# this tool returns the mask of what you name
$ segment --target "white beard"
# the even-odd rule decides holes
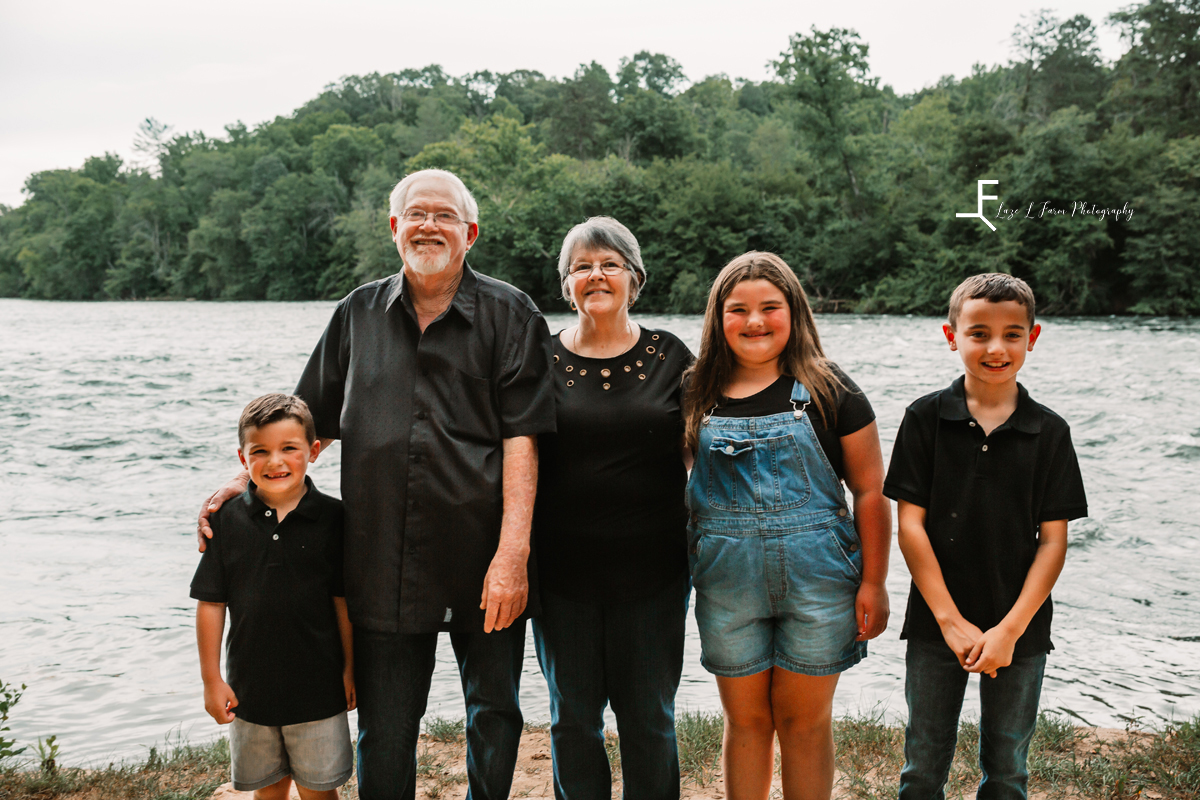
[[[433,275],[441,272],[448,266],[451,256],[449,246],[443,246],[440,255],[431,257],[422,255],[416,252],[415,248],[405,245],[402,259],[405,265],[412,268],[417,273],[423,275]]]

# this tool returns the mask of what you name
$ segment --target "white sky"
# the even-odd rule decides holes
[[[901,94],[934,83],[944,74],[967,75],[973,63],[1004,63],[1011,57],[1010,34],[1024,13],[1049,6],[1062,20],[1083,12],[1099,25],[1101,50],[1110,61],[1123,50],[1116,32],[1102,23],[1108,13],[1128,4],[1127,0],[1012,0],[1008,2],[827,2],[708,0],[604,0],[583,4],[551,0],[449,0],[421,3],[347,0],[337,3],[214,0],[193,4],[132,0],[33,2],[0,0],[0,204],[20,205],[25,178],[34,171],[80,166],[86,157],[114,150],[128,161],[138,124],[149,115],[174,127],[174,132],[201,130],[222,137],[225,125],[240,120],[250,126],[291,112],[341,76],[441,64],[450,76],[485,69],[501,73],[525,67],[557,78],[572,74],[579,63],[597,60],[613,73],[620,58],[645,50],[666,53],[681,63],[689,80],[716,73],[761,80],[769,76],[767,62],[784,50],[790,33],[835,26],[855,29],[869,46],[872,73]]]

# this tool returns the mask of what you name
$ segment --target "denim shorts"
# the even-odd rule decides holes
[[[689,559],[696,591],[696,617],[702,644],[701,664],[712,674],[727,677],[744,677],[776,666],[804,675],[829,675],[842,672],[866,657],[866,643],[857,641],[855,602],[861,580],[862,556],[859,538],[850,517],[829,516],[803,526],[716,531],[694,527],[689,530]]]
[[[230,744],[232,759],[232,782],[236,790],[246,792],[267,787],[290,775],[297,784],[314,791],[324,791],[339,787],[349,779],[352,773],[352,756],[347,711],[325,719],[286,726],[264,726],[235,718],[231,725]]]

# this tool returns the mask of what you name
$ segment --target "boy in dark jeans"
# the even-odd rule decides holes
[[[1065,561],[1068,521],[1088,514],[1083,484],[1066,421],[1034,401],[1015,378],[1041,332],[1034,322],[1035,297],[1026,283],[1009,275],[992,273],[967,278],[951,295],[946,340],[962,358],[966,373],[947,388],[917,400],[907,409],[896,440],[883,493],[899,503],[899,544],[913,578],[902,637],[908,640],[905,691],[909,714],[899,794],[901,800],[939,799],[954,755],[960,710],[970,672],[981,673],[980,765],[983,775],[978,798],[1026,798],[1028,749],[1035,728],[1046,655],[1050,651],[1051,591]]]
[[[337,790],[352,774],[352,758],[347,713],[355,704],[351,631],[343,591],[342,502],[321,494],[306,476],[307,466],[321,450],[309,409],[299,397],[272,393],[249,403],[239,421],[239,457],[252,478],[244,494],[226,504],[211,518],[214,530],[191,585],[191,597],[198,600],[197,633],[206,711],[220,724],[232,723],[230,737],[234,789],[254,792],[255,800],[287,800],[293,779],[303,800],[336,800]],[[220,674],[220,651],[227,605],[230,619],[226,682]]]

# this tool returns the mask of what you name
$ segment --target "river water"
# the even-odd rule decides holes
[[[57,734],[63,764],[97,763],[138,756],[170,735],[201,741],[220,732],[203,710],[188,585],[196,563],[194,516],[202,498],[237,471],[235,422],[244,403],[263,392],[290,390],[331,313],[333,303],[51,303],[0,299],[0,680],[29,686],[10,719],[12,734],[24,745]],[[1034,396],[1069,420],[1086,483],[1091,517],[1071,524],[1067,565],[1057,587],[1054,641],[1041,706],[1094,726],[1152,725],[1200,714],[1200,361],[1200,320],[1130,319],[1049,319],[1021,377]],[[941,340],[940,319],[913,317],[822,316],[817,321],[828,353],[862,386],[877,412],[886,459],[907,402],[950,383],[962,366]],[[843,674],[836,701],[837,712],[903,715],[903,645],[897,638],[910,578],[895,547],[890,572],[893,622],[863,663]],[[714,681],[700,666],[694,621],[690,620],[680,707],[719,710]],[[462,717],[462,697],[451,651],[444,636],[429,706],[430,715]],[[521,697],[527,719],[548,719],[547,697],[529,639]],[[696,349],[700,318],[644,315],[641,324],[669,329]],[[310,471],[323,490],[337,494],[340,454],[336,445]],[[553,331],[570,323],[566,314],[549,318]]]

